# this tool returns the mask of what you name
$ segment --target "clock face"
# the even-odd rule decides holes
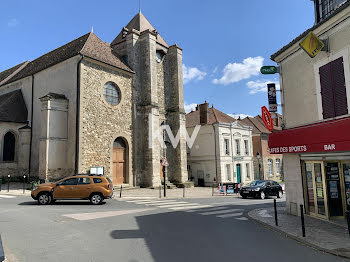
[[[163,54],[161,52],[157,51],[156,54],[156,60],[159,64],[161,62],[163,58]]]

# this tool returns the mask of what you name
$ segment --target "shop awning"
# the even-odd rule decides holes
[[[269,135],[269,149],[271,154],[292,153],[319,152],[323,152],[350,151],[350,116],[345,118],[337,119],[319,123],[274,132]]]

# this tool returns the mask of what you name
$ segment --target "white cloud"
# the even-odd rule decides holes
[[[183,74],[184,84],[185,84],[193,80],[197,80],[198,81],[204,79],[204,78],[207,74],[208,73],[199,70],[198,68],[194,67],[187,67],[184,63],[183,65]]]
[[[267,84],[270,83],[275,83],[276,85],[276,89],[279,90],[280,90],[280,85],[276,81],[266,80],[258,80],[254,81],[250,81],[246,84],[249,90],[249,94],[254,94],[263,92],[267,92]]]
[[[230,116],[236,119],[238,119],[240,116],[240,120],[241,119],[248,117],[253,117],[251,115],[243,114],[227,114]]]
[[[196,103],[188,104],[185,103],[184,109],[185,107],[185,112],[188,113],[192,111],[195,111],[196,109],[197,104]]]
[[[9,27],[14,27],[18,25],[19,23],[19,21],[17,19],[13,18],[14,19],[10,19],[7,24],[8,24]]]
[[[227,85],[238,82],[245,79],[249,79],[250,77],[258,75],[263,64],[264,58],[260,56],[256,57],[249,57],[245,59],[244,59],[242,63],[230,63],[226,65],[223,71],[223,76],[219,79],[214,79],[213,82],[215,84],[220,84]]]

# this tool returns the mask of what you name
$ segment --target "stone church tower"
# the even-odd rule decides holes
[[[141,12],[139,12],[121,31],[111,44],[114,54],[121,58],[135,73],[133,77],[133,168],[135,181],[133,183],[148,186],[158,186],[161,182],[162,173],[160,164],[162,159],[166,154],[169,164],[167,171],[167,178],[171,181],[177,183],[183,183],[188,180],[186,146],[185,138],[183,134],[180,137],[180,141],[175,149],[172,145],[168,145],[166,150],[163,150],[159,140],[150,138],[149,129],[151,120],[155,132],[162,124],[169,125],[175,136],[180,129],[185,127],[185,118],[183,88],[182,57],[182,49],[176,45],[169,46]]]

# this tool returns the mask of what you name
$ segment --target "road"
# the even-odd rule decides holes
[[[120,200],[107,200],[105,204],[98,206],[92,206],[87,202],[60,202],[47,206],[38,206],[30,197],[18,196],[10,198],[0,195],[0,232],[9,256],[13,257],[11,262],[72,261],[76,262],[85,261],[128,261],[132,262],[143,261],[256,261],[262,262],[315,261],[321,262],[348,261],[337,257],[314,250],[252,221],[246,217],[247,212],[255,208],[263,208],[272,204],[272,199],[262,200],[221,197],[198,199],[159,199],[155,198],[143,199],[136,199],[128,198]]]

